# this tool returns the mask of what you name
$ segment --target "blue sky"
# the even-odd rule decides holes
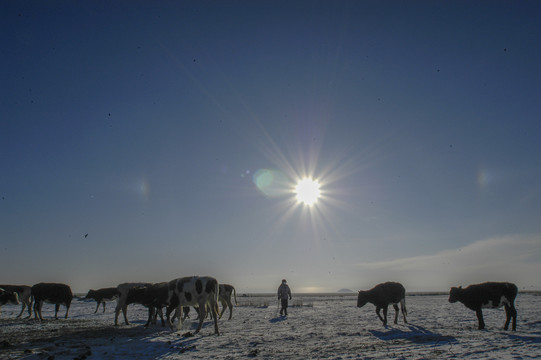
[[[235,285],[240,292],[272,292],[285,277],[294,292],[356,290],[389,280],[401,281],[409,291],[437,290],[482,281],[513,281],[522,289],[541,289],[541,102],[540,4],[535,1],[450,1],[305,1],[116,1],[9,1],[0,4],[2,54],[0,73],[0,247],[2,283],[67,282],[77,292],[131,281],[165,281],[194,274],[215,276],[219,281]],[[293,190],[298,180],[308,175],[321,183],[321,199],[311,207],[297,203]]]

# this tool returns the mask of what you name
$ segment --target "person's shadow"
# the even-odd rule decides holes
[[[277,323],[283,321],[287,319],[287,316],[281,315],[275,317],[270,319],[269,322],[272,323]]]

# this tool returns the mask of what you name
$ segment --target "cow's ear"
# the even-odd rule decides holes
[[[459,286],[459,289],[462,289],[462,286]]]

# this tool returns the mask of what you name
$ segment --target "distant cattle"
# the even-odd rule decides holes
[[[21,317],[25,309],[28,308],[28,319],[32,313],[32,306],[31,287],[24,285],[0,285],[0,288],[12,292],[17,293],[20,304],[21,303],[22,307],[20,312],[17,316],[17,318]]]
[[[3,305],[7,304],[11,304],[15,305],[19,304],[19,300],[18,295],[16,292],[14,292],[0,288],[0,307]]]
[[[149,283],[124,283],[117,286],[117,291],[118,289],[119,296],[117,300],[117,304],[115,310],[115,321],[114,323],[116,327],[118,324],[118,317],[121,310],[122,310],[126,326],[129,324],[127,317],[127,300],[130,289],[143,287],[147,287],[153,284]]]
[[[52,283],[40,283],[35,285],[31,289],[32,296],[34,299],[34,314],[36,319],[44,320],[41,313],[43,303],[45,302],[55,305],[55,319],[59,319],[57,315],[61,304],[62,305],[66,306],[65,318],[67,318],[73,295],[70,287],[66,284]]]
[[[116,287],[109,288],[104,288],[96,290],[90,289],[85,297],[87,299],[94,299],[97,303],[96,309],[94,313],[98,311],[100,304],[103,304],[103,311],[105,313],[106,301],[113,301],[119,297],[119,293]]]
[[[236,297],[236,292],[235,288],[231,285],[227,284],[219,284],[219,300],[223,307],[221,312],[218,318],[221,318],[226,309],[229,308],[229,321],[232,317],[233,305],[231,301],[232,294],[235,300],[235,304],[238,305]]]
[[[372,289],[365,291],[359,291],[358,298],[357,307],[362,307],[369,302],[376,306],[376,313],[385,327],[387,324],[387,317],[388,305],[392,305],[395,310],[395,317],[394,322],[396,325],[399,313],[398,303],[400,303],[400,308],[402,312],[404,323],[407,323],[406,317],[407,313],[405,302],[405,288],[400,283],[392,282],[387,282],[377,285]],[[383,309],[383,318],[380,314],[381,309]]]
[[[168,316],[174,309],[176,312],[176,317],[178,321],[177,331],[181,329],[183,319],[181,317],[183,307],[188,306],[198,306],[200,314],[198,327],[195,332],[198,333],[201,329],[206,313],[206,309],[205,305],[209,303],[214,322],[215,334],[219,335],[217,316],[218,312],[217,305],[219,290],[218,282],[215,278],[207,277],[191,276],[193,277],[185,277],[173,280],[169,282],[168,295],[168,302],[172,305],[174,297],[179,304],[175,307],[170,305],[167,310],[167,316],[170,327],[174,329],[171,318]]]
[[[503,282],[485,282],[485,283],[470,285],[463,289],[460,287],[452,287],[450,291],[449,302],[454,303],[458,301],[462,303],[468,308],[475,311],[478,319],[478,330],[485,329],[485,325],[482,312],[482,308],[496,308],[505,307],[506,317],[506,321],[503,328],[507,330],[512,317],[512,330],[516,330],[516,322],[517,312],[514,303],[518,290],[515,284]]]

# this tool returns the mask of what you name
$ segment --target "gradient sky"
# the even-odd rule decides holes
[[[513,281],[522,289],[541,289],[541,7],[537,1],[91,1],[1,1],[0,8],[2,54],[0,58],[0,283],[66,282],[77,292],[133,281],[159,282],[193,274],[214,276],[221,282],[234,284],[239,292],[273,292],[285,277],[294,292],[358,290],[389,280],[401,281],[408,291],[446,291],[449,287],[485,281]],[[292,188],[305,175],[320,181],[322,197],[312,208],[298,203]]]

